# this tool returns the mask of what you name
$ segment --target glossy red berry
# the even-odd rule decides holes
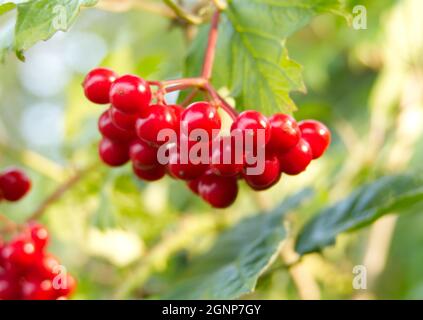
[[[273,186],[280,180],[281,174],[280,164],[278,158],[274,155],[268,155],[264,161],[264,163],[253,166],[253,167],[257,167],[257,170],[261,169],[261,173],[259,172],[253,172],[249,173],[248,168],[252,169],[252,166],[247,167],[243,175],[244,179],[251,188],[258,191],[265,190]]]
[[[21,285],[21,298],[24,300],[50,300],[54,299],[54,295],[55,295],[53,287],[51,280],[35,279],[25,279]]]
[[[56,276],[60,274],[61,270],[59,261],[52,255],[48,253],[44,253],[37,258],[34,264],[34,266],[30,273],[30,278],[39,278],[51,280],[53,281]]]
[[[216,108],[207,102],[195,102],[189,106],[182,112],[181,117],[181,121],[182,131],[184,135],[193,141],[200,141],[205,139],[208,141],[202,141],[207,143],[211,143],[221,128],[221,120]],[[201,130],[200,134],[198,132]]]
[[[43,226],[37,223],[33,222],[31,222],[28,227],[28,229],[29,233],[37,251],[39,252],[43,250],[47,245],[49,240],[49,235],[47,229]]]
[[[238,192],[238,185],[236,177],[223,177],[215,175],[212,173],[207,173],[199,179],[198,188],[198,192],[201,197],[212,206],[216,208],[226,208],[230,206],[236,200]]]
[[[311,149],[308,143],[304,139],[300,139],[299,143],[293,148],[292,148],[287,152],[279,155],[279,159],[281,167],[281,171],[287,174],[292,175],[296,175],[306,170],[312,159],[312,154]]]
[[[327,127],[318,121],[311,120],[300,121],[299,125],[300,131],[301,129],[302,138],[307,141],[310,146],[312,153],[314,159],[321,157],[328,147],[331,140],[331,136],[330,132]]]
[[[145,80],[133,75],[124,75],[114,81],[111,87],[110,92],[110,101],[114,107],[120,110],[125,113],[134,114],[136,113],[141,114],[145,113],[150,103],[152,95],[149,85]]]
[[[267,151],[278,154],[285,152],[297,145],[301,135],[300,130],[297,123],[294,118],[289,115],[279,113],[274,115],[269,118],[269,122],[271,127],[271,137],[268,144],[266,145]]]
[[[0,193],[2,198],[9,201],[17,201],[23,198],[29,191],[31,187],[31,182],[27,175],[23,171],[16,168],[9,168],[0,174]]]
[[[108,165],[113,167],[125,165],[124,164],[129,161],[129,144],[122,142],[117,142],[103,137],[99,145],[99,155],[103,162]]]
[[[8,244],[2,251],[3,259],[9,261],[11,264],[20,268],[26,268],[32,265],[35,261],[37,252],[34,243],[30,239],[25,236],[19,236]]]
[[[241,145],[237,149],[236,140],[233,136],[224,136],[217,139],[217,142],[213,142],[213,146],[210,164],[210,168],[215,175],[226,176],[236,176],[243,171],[244,163],[244,157],[242,145]]]
[[[120,129],[125,131],[134,132],[135,130],[135,125],[136,121],[140,116],[141,115],[135,114],[129,114],[125,113],[118,109],[111,106],[110,111],[110,115],[113,125]]]
[[[246,150],[255,148],[258,145],[264,145],[268,143],[270,139],[271,135],[271,128],[268,120],[265,116],[258,112],[253,110],[248,110],[241,113],[236,119],[233,123],[231,127],[231,132],[234,132],[234,134],[241,134],[244,138],[245,147],[243,148]],[[252,145],[249,146],[250,142],[251,139]],[[258,141],[261,137],[262,141]],[[252,138],[246,138],[249,136]]]
[[[110,90],[112,83],[117,79],[117,74],[111,70],[106,68],[97,68],[88,73],[83,83],[84,92],[86,97],[92,102],[98,104],[106,104],[110,102],[109,96]]]
[[[157,149],[140,139],[137,139],[131,143],[129,151],[130,157],[133,164],[137,168],[145,170],[150,169],[159,165],[157,157]]]
[[[116,141],[129,141],[133,139],[135,135],[134,134],[134,133],[129,131],[123,130],[114,125],[111,116],[110,108],[104,112],[102,114],[99,119],[98,123],[98,127],[100,132],[103,136],[103,137]]]
[[[166,169],[165,166],[159,165],[156,166],[148,169],[143,169],[139,167],[133,166],[133,170],[136,176],[142,180],[149,181],[155,181],[159,180],[164,177],[166,173]]]
[[[193,180],[198,178],[203,175],[204,172],[210,167],[205,163],[198,159],[198,163],[194,163],[192,157],[181,157],[180,151],[175,151],[170,153],[169,159],[168,170],[169,174],[175,178],[183,180]]]
[[[136,132],[139,138],[146,142],[156,146],[159,146],[165,143],[167,140],[160,141],[159,133],[171,130],[176,136],[177,132],[177,119],[175,113],[169,108],[165,106],[159,105],[152,105],[149,109],[148,115],[144,118],[138,119],[136,123]]]

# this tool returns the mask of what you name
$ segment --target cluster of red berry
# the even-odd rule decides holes
[[[19,200],[23,198],[29,191],[31,187],[31,181],[24,172],[16,168],[10,168],[0,173],[0,201],[5,200],[14,202]]]
[[[70,296],[75,289],[76,283],[73,277],[66,272],[55,257],[45,251],[49,237],[47,230],[41,225],[34,223],[30,223],[24,227],[23,231],[7,243],[3,243],[0,237],[0,300],[47,300],[64,299]]]
[[[216,208],[226,208],[234,202],[238,193],[238,179],[243,178],[253,190],[263,190],[269,188],[279,181],[282,172],[294,176],[304,171],[312,160],[320,157],[330,144],[330,131],[318,121],[309,120],[298,123],[289,115],[276,114],[268,118],[256,111],[251,110],[243,112],[236,117],[231,127],[231,136],[220,136],[221,120],[217,110],[218,103],[194,102],[185,109],[178,105],[167,105],[163,102],[152,104],[152,93],[148,82],[134,75],[119,76],[109,69],[99,68],[92,71],[87,75],[83,84],[86,97],[96,104],[112,104],[99,118],[99,130],[103,137],[99,146],[99,154],[104,163],[111,166],[121,166],[131,160],[134,173],[141,179],[148,181],[160,180],[167,172],[171,177],[186,181],[190,189]],[[256,161],[263,161],[263,170],[259,173],[249,173],[248,168],[256,165],[245,160],[246,150],[239,161],[234,161],[236,150],[234,139],[238,134],[246,141],[248,137],[255,141],[252,153],[257,155],[259,149],[264,151],[265,157]],[[206,162],[191,158],[191,149],[199,144],[206,144],[209,156]],[[166,129],[171,130],[179,135],[176,143],[161,139],[159,133]],[[169,152],[168,162],[164,163],[158,159],[158,151],[165,144]],[[201,130],[206,134],[195,136],[196,130]],[[183,141],[189,148],[182,149]],[[232,161],[221,161],[228,156]]]

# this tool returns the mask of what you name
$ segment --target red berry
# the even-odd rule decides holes
[[[17,201],[24,197],[27,194],[31,187],[31,182],[27,175],[23,171],[16,168],[9,168],[0,174],[0,193],[5,200],[12,201]]]
[[[203,130],[207,137],[207,141],[202,141],[207,143],[211,143],[213,139],[221,128],[221,120],[216,108],[207,102],[195,102],[189,106],[183,111],[181,115],[181,119],[182,131],[186,137],[190,140],[201,141],[199,140],[204,137],[195,133],[194,130]]]
[[[231,127],[231,132],[234,132],[234,134],[242,134],[245,143],[244,150],[250,150],[254,148],[258,145],[264,145],[268,143],[270,139],[271,135],[271,128],[268,120],[265,116],[258,112],[253,110],[248,110],[241,113],[233,123]],[[251,140],[246,136],[251,136],[252,138],[253,145],[248,145]],[[262,137],[263,141],[258,141],[258,137]],[[261,132],[261,135],[258,133]]]
[[[111,112],[109,108],[101,115],[98,122],[98,126],[99,130],[103,136],[109,139],[117,141],[128,141],[133,139],[134,138],[134,134],[128,131],[119,128],[113,124],[111,116]]]
[[[34,243],[36,250],[36,251],[41,252],[46,246],[49,240],[49,235],[47,229],[41,225],[37,223],[33,222],[31,222],[28,227],[28,230],[31,236],[31,238]]]
[[[161,105],[152,105],[149,109],[148,115],[144,118],[138,119],[136,123],[136,132],[139,138],[150,144],[157,146],[164,144],[167,141],[159,141],[159,133],[163,130],[171,130],[176,134],[177,127],[176,116],[172,109],[166,107]]]
[[[195,194],[199,195],[199,190],[198,190],[200,179],[193,179],[195,180],[188,181],[187,184],[188,188]]]
[[[144,114],[150,103],[152,95],[149,85],[145,80],[133,75],[124,75],[114,81],[111,87],[110,92],[110,100],[113,106],[118,109],[125,113],[133,114],[138,113]]]
[[[252,173],[248,173],[248,168],[247,167],[243,175],[243,176],[248,185],[253,189],[258,191],[265,190],[271,187],[277,183],[280,179],[281,175],[280,165],[279,161],[277,157],[273,155],[274,156],[268,156],[265,160],[263,166],[263,170],[260,174]],[[257,166],[257,169],[261,167]]]
[[[2,253],[3,259],[6,260],[16,267],[25,269],[33,264],[36,258],[36,254],[37,254],[35,246],[33,242],[25,236],[19,236],[13,240],[7,245],[3,248]]]
[[[180,128],[181,116],[184,109],[182,106],[178,105],[167,105],[168,108],[172,110],[175,115],[176,128],[176,132],[179,136]]]
[[[0,300],[15,300],[19,298],[19,291],[18,280],[5,274],[0,274]]]
[[[110,111],[110,115],[113,125],[120,129],[125,131],[134,132],[135,130],[135,125],[136,121],[140,116],[141,115],[135,114],[129,114],[125,113],[118,109],[111,106]]]
[[[301,136],[299,128],[294,118],[289,115],[279,113],[274,115],[269,118],[269,122],[271,127],[271,137],[266,147],[269,152],[272,152],[277,154],[285,152],[294,147],[298,142]]]
[[[211,157],[210,168],[215,175],[226,176],[236,176],[243,171],[244,163],[244,156],[243,151],[240,147],[238,151],[237,148],[235,137],[231,136],[225,136],[218,138],[217,143],[213,142],[213,148]]]
[[[68,273],[64,274],[59,274],[60,280],[58,281],[53,281],[54,297],[56,299],[70,296],[74,293],[76,289],[77,283],[74,277]],[[55,286],[58,285],[58,287]]]
[[[117,74],[111,70],[106,68],[97,68],[88,73],[83,83],[84,92],[86,96],[91,102],[99,104],[105,104],[109,103],[109,95],[111,86],[117,77]]]
[[[21,287],[21,296],[23,300],[51,300],[55,298],[55,294],[51,280],[29,279],[27,279],[22,282]]]
[[[150,181],[155,181],[159,180],[164,177],[166,173],[166,169],[165,166],[159,165],[158,166],[147,169],[142,169],[138,167],[134,166],[133,165],[133,170],[137,177],[141,179],[141,180]]]
[[[331,140],[331,136],[330,132],[327,127],[318,121],[312,120],[306,120],[299,123],[299,127],[301,131],[302,138],[307,141],[310,146],[312,153],[314,159],[321,157],[328,147]]]
[[[207,202],[211,205],[216,208],[226,208],[230,206],[236,200],[238,192],[238,188],[237,179],[234,177],[223,177],[215,175],[209,172],[202,176],[199,180],[198,187],[198,191],[201,197]]]
[[[131,143],[129,151],[130,157],[132,162],[135,167],[145,170],[150,169],[159,165],[157,157],[157,149],[153,147],[147,143],[139,139],[138,139]]]
[[[287,174],[292,175],[296,175],[306,170],[307,167],[310,163],[312,159],[312,154],[311,149],[308,143],[304,139],[300,139],[299,143],[295,147],[291,149],[287,152],[279,155],[279,159],[281,167],[281,171]]]
[[[129,147],[127,143],[121,142],[117,142],[103,137],[99,145],[99,155],[103,162],[108,165],[113,167],[125,165],[124,164],[129,161]]]
[[[47,253],[39,256],[34,265],[34,267],[31,273],[34,279],[35,278],[41,278],[51,280],[53,281],[56,276],[60,274],[60,264],[58,260],[52,255]]]
[[[193,163],[192,158],[187,155],[186,157],[181,157],[179,150],[170,153],[169,160],[168,168],[169,174],[178,179],[185,180],[192,180],[200,177],[208,168],[208,164],[201,162],[201,159],[198,159],[199,163]]]

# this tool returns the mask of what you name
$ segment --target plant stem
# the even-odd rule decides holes
[[[213,100],[221,106],[223,110],[228,113],[230,117],[234,120],[238,117],[238,113],[233,107],[229,105],[223,97],[221,97],[214,87],[210,84],[209,83],[206,87],[207,92],[209,93]]]
[[[173,10],[176,15],[177,16],[181,19],[191,24],[193,24],[197,25],[202,23],[202,19],[199,17],[186,11],[185,9],[180,6],[172,0],[163,0],[166,5]]]
[[[209,34],[207,47],[205,55],[203,67],[202,72],[202,77],[208,80],[211,78],[212,74],[213,67],[215,55],[216,47],[218,36],[218,31],[220,12],[217,10],[213,15]]]

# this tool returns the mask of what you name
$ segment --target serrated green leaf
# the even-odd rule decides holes
[[[322,250],[326,246],[334,244],[337,235],[343,232],[356,230],[370,224],[382,216],[389,213],[402,213],[418,206],[423,206],[423,177],[410,175],[397,175],[384,177],[355,191],[350,196],[328,208],[324,209],[311,221],[306,225],[300,233],[296,243],[296,251],[301,254],[305,254]]]
[[[277,111],[281,111],[289,113],[295,110],[295,105],[288,94],[292,91],[304,91],[300,65],[289,59],[284,43],[287,37],[304,26],[316,15],[323,12],[339,10],[339,4],[337,0],[255,0],[251,1],[239,0],[227,0],[228,6],[221,19],[215,67],[213,74],[213,83],[218,87],[228,86],[233,94],[237,99],[237,108],[241,110],[251,108],[262,110],[269,113]],[[206,28],[202,28],[195,40],[187,60],[187,73],[191,76],[198,74],[206,45],[207,33]]]
[[[221,234],[211,249],[206,253],[193,259],[193,260],[183,276],[178,276],[179,280],[164,298],[169,299],[234,299],[254,290],[259,277],[278,253],[286,234],[282,219],[286,213],[297,208],[303,201],[311,195],[311,190],[306,190],[288,198],[280,206],[271,212],[267,213],[262,213],[244,220]]]
[[[14,48],[18,56],[22,56],[22,52],[26,50],[39,41],[49,39],[58,31],[67,31],[74,22],[81,8],[95,5],[98,0],[35,0],[24,3],[17,4],[17,11],[18,11],[15,29],[15,33]]]

